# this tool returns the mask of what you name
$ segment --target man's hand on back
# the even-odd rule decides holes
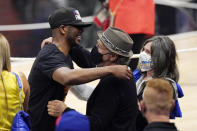
[[[51,44],[52,42],[52,37],[51,37],[44,39],[41,44],[41,49],[47,44]]]
[[[128,66],[124,65],[112,65],[114,66],[110,66],[112,72],[111,72],[115,77],[127,79],[131,79],[132,75],[132,71],[131,70]]]

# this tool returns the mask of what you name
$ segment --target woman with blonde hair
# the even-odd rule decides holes
[[[10,49],[9,44],[7,40],[4,36],[5,35],[0,34],[0,130],[11,130],[11,127],[13,119],[16,113],[23,108],[25,112],[26,110],[27,112],[29,97],[30,90],[28,82],[25,76],[22,72],[19,73],[15,72],[11,72],[10,52]],[[21,85],[17,83],[20,81],[21,81],[22,89],[19,88],[19,85]],[[19,79],[17,81],[17,75]],[[23,104],[22,106],[20,105]]]

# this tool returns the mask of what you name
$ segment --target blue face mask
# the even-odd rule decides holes
[[[152,63],[151,56],[147,54],[147,53],[143,51],[143,52],[140,53],[139,60],[140,69],[142,72],[149,71],[152,69]]]

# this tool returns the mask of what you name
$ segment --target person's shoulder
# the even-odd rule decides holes
[[[56,45],[54,44],[48,44],[44,46],[41,50],[52,50],[50,49],[54,50],[52,49],[58,49]]]
[[[49,44],[47,45],[46,45],[41,49],[39,53],[42,55],[48,55],[56,53],[61,53],[61,52],[57,47],[55,44]]]
[[[124,79],[116,77],[112,75],[109,75],[105,77],[102,79],[103,82],[112,83],[115,85],[124,84],[130,84],[128,83],[132,82],[134,83],[134,79],[132,78],[128,80],[129,79]]]
[[[47,60],[47,61],[51,59],[65,59],[65,55],[59,50],[55,44],[49,44],[47,45],[46,45],[41,49],[36,58],[37,61],[41,61],[45,60],[43,61]]]
[[[145,127],[144,131],[156,131],[160,130],[161,131],[165,130],[168,131],[166,130],[173,131],[177,131],[177,129],[174,123],[168,122],[153,122],[149,124]]]
[[[114,81],[114,82],[120,79],[112,75],[109,75],[102,78],[103,83],[104,82],[109,81]]]

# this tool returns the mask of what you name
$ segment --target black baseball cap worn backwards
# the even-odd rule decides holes
[[[64,7],[60,8],[54,11],[49,17],[48,21],[50,25],[51,29],[54,29],[60,26],[61,25],[69,25],[79,27],[87,27],[91,25],[93,23],[89,22],[83,22],[78,10],[77,10],[73,8],[69,7],[65,8]]]

